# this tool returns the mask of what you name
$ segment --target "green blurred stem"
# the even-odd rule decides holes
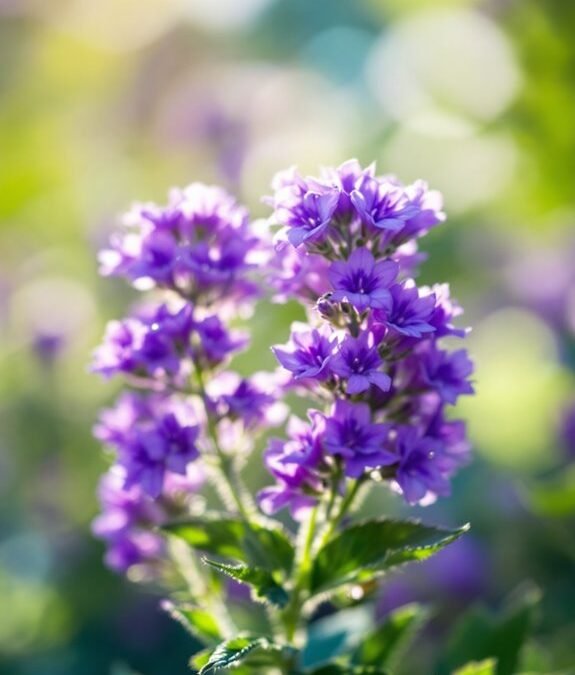
[[[194,366],[199,388],[199,394],[202,400],[207,420],[207,427],[208,435],[216,452],[217,462],[212,463],[217,474],[213,482],[217,492],[226,506],[232,502],[244,520],[249,523],[255,512],[255,506],[243,484],[235,465],[233,458],[226,454],[222,449],[219,442],[215,420],[208,409],[206,402],[207,398],[202,370],[195,361]]]
[[[300,538],[300,545],[296,556],[294,585],[289,603],[283,611],[281,616],[287,642],[293,646],[301,619],[303,606],[308,598],[309,577],[311,570],[314,550],[318,550],[331,538],[345,516],[353,505],[365,480],[360,479],[354,481],[341,501],[337,511],[333,516],[332,514],[337,488],[335,481],[332,487],[331,494],[326,507],[326,521],[324,530],[318,536],[317,525],[319,504],[313,509]],[[289,668],[295,665],[290,663],[286,672],[292,672]]]
[[[361,488],[365,482],[365,478],[360,478],[355,480],[352,486],[348,491],[340,503],[339,509],[335,515],[327,520],[326,526],[320,540],[320,547],[324,545],[333,535],[343,519],[349,511],[357,497]]]
[[[315,506],[312,510],[301,537],[300,542],[296,556],[294,585],[289,604],[285,608],[282,613],[282,622],[284,626],[286,639],[289,644],[293,644],[301,616],[301,610],[306,598],[306,592],[312,560],[311,556],[316,532],[317,518],[319,507]]]
[[[182,541],[175,538],[169,538],[169,545],[172,559],[188,588],[189,595],[192,601],[206,608],[215,620],[222,635],[227,638],[233,637],[238,631],[224,603],[218,594],[213,593],[197,565],[197,561],[186,544]]]

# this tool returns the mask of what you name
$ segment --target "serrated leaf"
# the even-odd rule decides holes
[[[224,564],[204,558],[203,560],[206,564],[241,583],[246,584],[252,588],[257,599],[271,603],[281,608],[285,606],[289,600],[289,596],[287,592],[275,579],[272,573],[261,568],[255,567],[250,567],[242,564],[236,565]]]
[[[495,675],[496,671],[496,659],[488,659],[483,661],[469,663],[456,671],[455,671],[453,675]]]
[[[294,547],[285,533],[278,528],[267,528],[257,524],[247,525],[242,519],[217,515],[171,523],[161,526],[163,530],[185,541],[194,548],[215,555],[235,559],[241,562],[271,570],[283,570],[289,573],[294,559]]]
[[[471,661],[480,661],[490,658],[495,659],[497,663],[495,671],[496,675],[515,675],[522,646],[528,635],[535,607],[539,599],[539,591],[531,585],[519,589],[508,602],[500,616],[494,616],[480,608],[471,608],[458,622],[455,630],[448,644],[441,672],[450,673]]]
[[[267,651],[281,651],[281,647],[271,642],[268,638],[260,636],[242,635],[227,640],[216,647],[209,657],[208,661],[203,665],[199,671],[199,675],[205,675],[216,672],[225,668],[232,668],[240,664],[256,651],[260,650]]]
[[[322,664],[332,661],[341,654],[348,653],[359,645],[364,635],[374,628],[374,609],[372,605],[360,605],[360,606],[336,612],[326,617],[321,618],[311,623],[308,629],[308,639],[301,655],[301,662],[304,668],[317,667]]]
[[[189,604],[183,604],[177,605],[169,601],[163,601],[162,607],[170,616],[187,630],[191,634],[205,644],[210,645],[217,644],[222,638],[217,623],[209,612]]]
[[[201,670],[208,662],[212,653],[212,648],[207,648],[209,649],[204,649],[196,653],[190,658],[189,663],[190,667],[196,671]]]
[[[356,524],[344,530],[330,540],[318,553],[313,564],[310,577],[310,589],[312,594],[324,591],[348,583],[365,581],[371,579],[392,567],[410,561],[426,559],[456,539],[469,528],[466,526],[456,530],[449,530],[427,526],[411,521],[397,521],[386,519],[378,519]]]
[[[386,666],[394,669],[404,651],[417,632],[428,618],[429,613],[427,609],[419,605],[411,604],[402,607],[392,612],[376,630],[370,634],[352,656],[352,662],[356,664]]]

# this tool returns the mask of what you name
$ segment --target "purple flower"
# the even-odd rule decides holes
[[[163,505],[149,497],[138,484],[126,488],[126,471],[122,466],[114,465],[102,477],[98,490],[101,512],[92,522],[92,530],[96,536],[104,540],[107,546],[106,562],[110,568],[120,572],[126,572],[132,565],[149,563],[161,557],[164,552],[164,543],[162,537],[149,530],[168,519],[168,514]],[[172,518],[178,510],[177,499],[195,492],[203,482],[203,476],[197,472],[191,472],[185,476],[167,475],[163,497],[171,502],[170,507]]]
[[[432,228],[445,220],[445,215],[442,210],[443,206],[442,194],[434,190],[429,190],[426,182],[419,180],[405,188],[405,194],[413,210],[409,215],[400,231],[392,237],[391,241],[397,246],[402,244],[409,240],[423,236]]]
[[[293,198],[280,207],[276,209],[276,217],[280,223],[282,222],[289,226],[284,235],[292,246],[297,247],[307,241],[318,242],[330,224],[340,196],[336,190],[330,190],[322,193],[316,192],[306,192],[301,199]]]
[[[265,373],[257,373],[249,378],[240,378],[236,373],[226,372],[209,382],[207,403],[212,414],[216,416],[218,420],[240,421],[246,429],[252,429],[263,426],[274,426],[281,422],[285,417],[283,406],[278,401],[277,383]]]
[[[339,399],[335,403],[332,414],[326,418],[325,432],[323,438],[323,444],[326,451],[333,456],[338,456],[344,460],[346,475],[357,478],[366,470],[397,463],[397,456],[384,448],[390,430],[388,425],[372,423],[370,407],[364,403],[352,403]]]
[[[123,392],[112,408],[103,410],[100,414],[99,420],[93,431],[95,438],[106,444],[117,448],[126,444],[138,421],[152,417],[154,409],[158,407],[160,398],[155,396],[147,396],[130,392]]]
[[[317,298],[329,290],[328,273],[330,262],[320,255],[311,254],[302,248],[296,249],[290,246],[277,251],[268,263],[269,271],[269,280],[276,293],[273,301],[283,303],[295,298],[315,302]]]
[[[275,192],[273,198],[265,200],[274,207],[273,221],[284,226],[277,235],[276,240],[279,244],[286,240],[293,246],[297,247],[306,242],[316,243],[322,239],[334,216],[340,196],[339,190],[333,187],[311,179],[305,179],[293,168],[276,175],[272,183]]]
[[[325,380],[329,375],[328,367],[338,340],[330,329],[322,326],[318,329],[310,330],[303,324],[296,324],[292,325],[291,341],[286,345],[272,347],[272,351],[281,365],[287,370],[291,372],[296,380],[305,379]]]
[[[435,391],[442,401],[454,405],[460,395],[475,393],[469,378],[473,372],[473,364],[464,349],[453,352],[446,351],[439,349],[435,341],[425,340],[417,344],[411,351],[398,365],[398,370],[394,381],[398,387],[407,389],[414,393]]]
[[[111,247],[100,254],[101,273],[125,276],[139,288],[148,288],[155,285],[175,289],[187,298],[207,294],[220,299],[224,291],[228,301],[232,297],[236,300],[254,296],[257,288],[244,278],[251,268],[249,260],[251,253],[263,244],[262,240],[251,234],[246,210],[237,204],[233,198],[220,188],[195,183],[181,190],[172,190],[168,204],[162,207],[152,204],[136,205],[125,219],[126,232],[112,236]]]
[[[347,380],[347,393],[353,395],[361,393],[369,389],[370,385],[374,385],[383,391],[388,391],[391,386],[391,377],[379,369],[383,363],[378,351],[377,345],[374,345],[373,334],[364,333],[358,338],[348,337],[344,339],[330,364],[331,371],[337,375]]]
[[[463,312],[460,306],[450,298],[450,290],[448,284],[436,284],[431,287],[422,287],[420,290],[422,295],[435,296],[435,308],[428,322],[435,328],[435,335],[437,338],[446,336],[465,337],[470,329],[460,329],[453,326],[452,321],[456,317],[460,316]]]
[[[180,369],[182,355],[187,350],[193,323],[191,306],[187,305],[173,314],[167,307],[163,305],[146,317],[127,319],[123,321],[113,321],[108,324],[102,345],[95,351],[92,370],[106,376],[122,373],[141,374],[151,376],[164,373],[175,375]]]
[[[435,331],[435,327],[430,323],[436,307],[434,294],[421,295],[414,283],[411,281],[393,285],[390,290],[392,301],[388,310],[377,311],[374,315],[374,323],[382,323],[395,332],[407,337],[420,338],[427,334]]]
[[[227,228],[219,233],[219,238],[217,242],[199,242],[193,246],[185,247],[180,256],[180,268],[184,277],[188,279],[192,295],[212,294],[217,289],[218,293],[233,297],[257,294],[257,287],[243,279],[251,269],[251,265],[248,261],[248,255],[256,244],[256,239],[239,236],[237,232],[231,228]]]
[[[427,435],[440,441],[441,445],[441,450],[437,452],[436,463],[437,467],[449,478],[460,468],[469,462],[471,446],[467,437],[466,424],[461,420],[445,420],[442,409],[440,409],[432,421],[427,431]]]
[[[379,229],[396,232],[404,226],[406,221],[418,215],[419,209],[416,205],[412,204],[407,194],[403,188],[390,180],[368,176],[364,176],[362,180],[358,181],[355,189],[351,194],[351,200],[356,209],[359,216],[366,225]]]
[[[161,507],[146,497],[139,486],[125,487],[125,474],[121,467],[115,466],[102,477],[98,492],[102,513],[93,520],[92,529],[95,535],[105,541],[107,545],[106,562],[109,567],[120,572],[126,572],[132,565],[148,562],[159,557],[163,553],[164,545],[160,536],[144,529],[161,523],[164,516]]]
[[[321,173],[321,181],[334,187],[339,191],[339,197],[337,209],[334,215],[337,217],[348,217],[356,213],[351,200],[351,195],[357,184],[367,177],[373,179],[375,171],[375,163],[364,169],[356,159],[352,159],[345,162],[335,169],[329,168],[324,168]]]
[[[424,383],[436,390],[446,403],[455,404],[460,395],[474,393],[474,389],[468,378],[473,374],[474,367],[465,349],[449,352],[438,349],[434,344],[421,353],[421,373]]]
[[[199,454],[196,444],[199,433],[199,426],[182,424],[172,412],[156,418],[150,426],[135,430],[129,442],[119,450],[119,463],[126,468],[126,486],[139,485],[146,494],[155,499],[159,497],[164,487],[164,482],[168,471],[182,475],[186,474],[188,465],[197,459]]]
[[[430,493],[435,496],[447,496],[450,492],[450,483],[438,459],[441,453],[441,442],[435,438],[422,436],[416,427],[408,426],[401,426],[396,431],[395,446],[400,459],[396,475],[396,480],[406,501],[410,504],[415,504],[421,501]]]
[[[237,331],[232,332],[228,331],[218,316],[213,315],[196,324],[196,328],[200,341],[198,348],[196,358],[200,358],[204,356],[209,366],[213,366],[221,363],[234,352],[244,348],[248,342],[248,336]]]
[[[33,350],[43,366],[52,366],[65,347],[66,343],[66,338],[64,334],[55,332],[40,331],[33,336],[32,346]]]
[[[399,268],[396,262],[389,260],[376,262],[370,251],[365,248],[358,248],[351,255],[347,261],[337,261],[332,264],[329,273],[330,280],[335,290],[332,294],[331,299],[340,302],[348,302],[359,310],[362,311],[370,307],[384,309],[389,307],[391,300],[389,288],[397,276]]]
[[[190,464],[198,458],[199,454],[196,444],[199,434],[199,426],[190,422],[193,416],[188,405],[181,401],[158,395],[146,396],[127,393],[121,396],[113,409],[104,411],[94,433],[101,440],[116,450],[119,464],[123,467],[127,489],[137,484],[149,497],[158,498],[165,486],[165,481],[168,473],[186,475]]]
[[[313,412],[310,414],[311,426],[296,418],[291,418],[288,427],[289,440],[271,439],[265,454],[265,465],[277,481],[277,485],[265,488],[258,493],[258,502],[264,513],[270,515],[287,506],[295,519],[299,519],[317,501],[317,497],[323,490],[321,475],[323,456],[321,437],[325,427],[323,416]]]

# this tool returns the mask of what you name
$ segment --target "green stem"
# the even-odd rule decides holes
[[[224,502],[232,502],[244,520],[249,523],[255,512],[255,506],[251,501],[234,464],[233,458],[226,454],[222,449],[219,442],[216,424],[205,402],[207,398],[202,370],[195,361],[194,366],[199,388],[199,394],[203,404],[207,420],[207,430],[218,460],[213,465],[218,474],[214,481],[214,487]]]
[[[321,538],[320,546],[323,546],[333,535],[343,519],[353,504],[365,480],[361,478],[355,481],[352,487],[341,501],[340,506],[335,516],[329,520]]]
[[[215,620],[222,635],[227,638],[232,637],[238,632],[236,627],[219,595],[212,593],[189,548],[183,541],[174,538],[169,540],[169,545],[172,559],[188,588],[190,598],[193,602],[201,605],[209,611]]]
[[[298,549],[295,564],[296,566],[293,590],[291,594],[291,598],[289,603],[282,613],[282,618],[284,626],[286,639],[289,644],[293,644],[301,616],[301,610],[306,598],[306,589],[308,582],[309,573],[311,568],[311,555],[315,537],[318,509],[317,505],[311,512],[308,520],[306,529],[300,539],[301,545]]]

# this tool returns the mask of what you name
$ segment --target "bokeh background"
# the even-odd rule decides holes
[[[99,407],[110,401],[115,390],[86,372],[91,350],[100,338],[106,320],[120,315],[134,296],[120,283],[98,279],[95,256],[122,211],[133,199],[162,200],[169,186],[200,180],[224,183],[250,205],[255,216],[267,215],[259,200],[275,171],[297,163],[305,173],[355,156],[407,181],[422,177],[444,192],[449,220],[422,243],[431,256],[421,275],[424,282],[449,281],[474,329],[468,343],[477,364],[477,396],[460,406],[469,423],[477,458],[456,480],[453,497],[421,512],[428,521],[449,525],[472,521],[472,535],[436,559],[386,583],[380,611],[414,598],[434,602],[447,623],[456,621],[460,611],[478,601],[496,611],[511,593],[538,587],[541,597],[532,636],[521,658],[524,672],[569,673],[575,662],[575,172],[575,4],[564,0],[73,0],[0,0],[0,674],[5,675],[108,675],[185,673],[190,644],[180,628],[159,612],[157,594],[116,577],[102,566],[102,546],[91,537],[89,524],[97,509],[94,490],[105,460],[89,432]],[[265,306],[253,325],[256,346],[241,360],[241,368],[272,366],[265,344],[284,341],[295,309]],[[393,512],[399,503],[381,494],[367,504],[371,510]]]

